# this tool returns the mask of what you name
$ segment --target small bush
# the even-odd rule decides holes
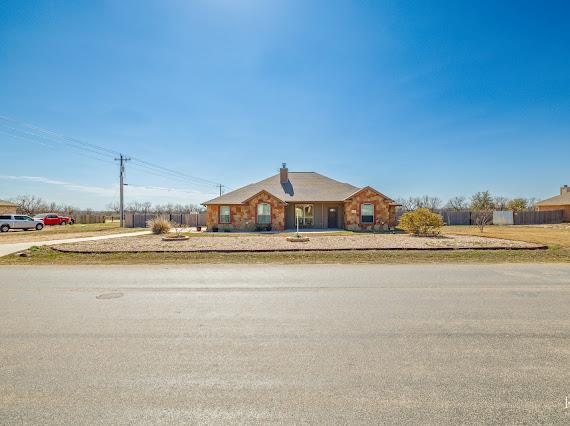
[[[169,233],[171,228],[171,223],[164,217],[157,217],[157,218],[150,220],[148,224],[151,229],[152,233],[157,235]]]
[[[426,208],[420,208],[414,211],[405,213],[400,219],[399,223],[399,227],[410,234],[421,236],[435,236],[440,234],[441,228],[444,224],[442,216],[432,212]]]

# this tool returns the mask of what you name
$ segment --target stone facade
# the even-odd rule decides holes
[[[343,227],[348,230],[359,231],[380,231],[385,230],[396,225],[395,220],[395,206],[390,204],[390,200],[370,188],[365,188],[344,202],[342,218],[343,218]],[[219,211],[220,205],[207,205],[207,226],[209,230],[216,227],[221,231],[253,231],[264,225],[257,225],[256,220],[257,204],[266,203],[271,206],[271,230],[285,230],[285,222],[286,203],[280,200],[267,192],[262,191],[243,204],[229,205],[231,218],[229,224],[219,224]],[[360,224],[360,206],[364,203],[374,204],[374,223],[368,224]]]
[[[263,191],[253,197],[244,204],[234,205],[229,205],[230,209],[230,224],[219,224],[219,205],[207,205],[207,226],[209,230],[216,227],[221,231],[230,230],[240,230],[251,231],[255,230],[260,226],[267,226],[257,224],[257,205],[261,203],[268,203],[271,207],[271,230],[285,230],[285,203],[268,193]]]
[[[345,229],[355,231],[380,231],[396,225],[395,220],[396,207],[392,205],[385,197],[369,188],[365,188],[344,202],[344,222]],[[360,208],[363,203],[374,204],[374,222],[370,224],[362,224],[360,218]]]

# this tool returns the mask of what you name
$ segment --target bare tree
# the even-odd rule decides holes
[[[468,201],[467,201],[466,197],[462,196],[456,196],[451,198],[450,198],[446,206],[447,208],[459,211],[468,209],[469,205]]]
[[[440,207],[442,203],[441,199],[437,197],[433,197],[426,195],[419,197],[410,197],[406,199],[400,198],[396,201],[400,204],[403,211],[411,211],[415,210],[419,208],[427,208],[431,210],[436,210]]]
[[[138,213],[143,211],[143,203],[137,200],[134,200],[127,204],[127,207],[126,205],[125,210],[131,213]]]
[[[433,197],[426,195],[423,196],[415,198],[415,209],[422,208],[427,208],[433,211],[438,209],[440,208],[442,204],[442,200],[441,199],[437,197]]]
[[[405,212],[411,211],[414,210],[415,206],[414,199],[411,197],[406,199],[402,198],[399,198],[395,201],[400,205],[400,209]]]
[[[141,203],[141,209],[143,213],[147,214],[151,212],[152,208],[152,203],[148,201]]]
[[[485,226],[491,223],[493,215],[493,211],[495,207],[494,200],[489,191],[485,191],[474,194],[471,198],[471,203],[470,208],[475,211],[475,223],[479,228],[482,233]]]
[[[531,197],[527,199],[527,209],[532,210],[536,210],[536,204],[538,203],[538,199],[534,197]]]
[[[507,210],[509,201],[510,201],[507,197],[499,196],[495,196],[493,199],[494,205],[494,209],[499,210]]]
[[[41,198],[34,196],[24,195],[20,195],[10,200],[17,205],[17,212],[22,214],[31,215],[42,212],[42,210],[47,210],[47,206]]]
[[[114,214],[119,214],[120,212],[120,208],[119,203],[115,201],[115,202],[108,203],[106,206],[106,209],[110,212]]]

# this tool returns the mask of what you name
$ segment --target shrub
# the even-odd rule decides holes
[[[412,234],[422,236],[432,236],[439,235],[441,228],[444,224],[442,216],[432,212],[426,208],[420,208],[414,211],[405,213],[400,219],[399,223],[399,227],[405,231]]]
[[[168,219],[162,216],[156,217],[158,218],[153,219],[148,222],[149,226],[151,229],[152,233],[157,235],[170,233],[169,232],[171,228],[171,224]]]

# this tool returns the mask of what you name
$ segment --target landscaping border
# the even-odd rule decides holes
[[[532,250],[548,250],[548,245],[537,245],[528,247],[509,247],[505,246],[491,247],[415,247],[403,247],[359,248],[306,248],[270,249],[210,249],[188,250],[127,250],[123,251],[105,250],[94,251],[90,250],[66,249],[55,246],[49,247],[54,250],[63,253],[96,254],[135,253],[250,253],[295,252],[339,252],[362,251],[467,251],[471,250],[484,251],[490,251],[505,250],[509,251]]]

